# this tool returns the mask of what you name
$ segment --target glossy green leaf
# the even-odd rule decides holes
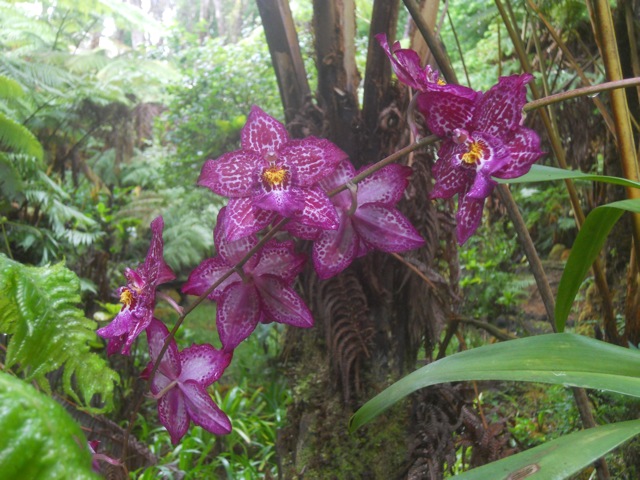
[[[64,409],[51,398],[39,392],[29,384],[4,372],[0,372],[0,439],[0,477],[8,479],[41,479],[45,480],[88,479],[96,479],[101,478],[92,472],[91,467],[92,456],[87,446],[87,442],[79,426]]]
[[[429,364],[410,374],[392,385],[362,406],[351,419],[349,430],[353,431],[374,418],[401,399],[421,388],[445,382],[472,380],[502,380],[538,382],[599,389],[640,397],[640,351],[627,349],[576,334],[561,333],[536,336],[489,345],[462,352]]]
[[[609,176],[584,173],[580,171],[570,170],[541,165],[534,164],[529,172],[521,177],[510,179],[503,179],[493,178],[499,183],[524,183],[543,182],[568,179],[590,181],[595,181],[625,186],[635,188],[640,188],[640,183],[622,178]]]
[[[564,479],[586,467],[608,452],[634,436],[640,433],[640,420],[632,420],[579,431],[548,442],[539,446],[509,457],[469,471],[453,478],[460,480],[517,479],[537,480],[548,479]]]
[[[580,286],[591,266],[597,257],[610,231],[625,211],[640,213],[640,200],[624,200],[600,206],[591,211],[585,220],[572,247],[564,269],[558,289],[556,301],[555,316],[557,330],[562,332]]]
[[[40,267],[25,266],[0,254],[0,333],[10,334],[6,351],[5,367],[14,371],[29,381],[36,381],[43,390],[50,391],[50,386],[46,374],[64,366],[62,382],[65,393],[73,398],[75,402],[94,412],[106,411],[112,408],[114,384],[118,381],[118,375],[109,366],[104,357],[91,351],[90,345],[97,340],[95,322],[86,318],[83,311],[76,306],[80,303],[80,284],[77,276],[62,264]],[[97,394],[103,403],[103,408],[89,408],[90,402]]]

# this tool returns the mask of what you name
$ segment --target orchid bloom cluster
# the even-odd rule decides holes
[[[210,397],[206,389],[220,378],[239,344],[251,335],[258,324],[276,322],[302,328],[314,326],[311,312],[293,286],[307,259],[292,239],[260,239],[259,234],[278,224],[282,234],[312,242],[311,253],[313,268],[322,280],[341,273],[356,259],[373,250],[401,252],[421,247],[425,240],[396,207],[408,184],[411,168],[399,165],[385,165],[356,184],[353,180],[358,173],[343,151],[327,140],[315,138],[290,139],[284,125],[254,105],[241,132],[241,148],[205,162],[197,183],[230,200],[220,211],[214,233],[216,256],[206,259],[192,271],[182,289],[185,294],[204,296],[217,303],[216,323],[222,349],[207,345],[193,345],[180,351],[165,325],[153,316],[158,286],[176,278],[163,258],[162,216],[151,222],[152,240],[145,261],[136,269],[125,269],[126,285],[117,290],[123,307],[111,323],[96,332],[108,340],[107,353],[128,355],[135,339],[146,330],[151,361],[141,376],[150,380],[151,395],[157,402],[159,417],[175,444],[185,435],[191,421],[217,435],[231,432],[231,422]],[[449,198],[458,194],[457,239],[462,245],[480,225],[484,202],[497,183],[492,177],[508,179],[523,175],[542,154],[538,135],[522,125],[527,83],[533,78],[528,74],[500,78],[498,84],[485,93],[443,82],[429,66],[422,68],[416,51],[401,48],[397,42],[390,48],[385,35],[377,36],[399,80],[417,91],[416,104],[430,130],[442,139],[433,173],[435,184],[431,198]],[[182,309],[166,298],[182,314]]]
[[[419,55],[413,50],[401,48],[399,42],[389,45],[385,34],[378,34],[377,39],[391,61],[391,65],[399,80],[417,91],[417,108],[424,117],[429,130],[443,139],[433,169],[435,185],[430,198],[450,198],[458,193],[457,238],[460,244],[465,243],[478,227],[481,221],[485,199],[490,195],[497,183],[493,178],[508,179],[519,177],[528,172],[532,164],[542,156],[539,136],[533,131],[523,126],[523,107],[526,102],[526,85],[534,77],[529,74],[502,77],[488,92],[479,92],[463,86],[446,84],[430,66],[421,67]]]
[[[351,181],[357,172],[344,152],[327,140],[311,137],[300,140],[290,138],[283,124],[254,105],[241,132],[241,149],[204,163],[198,183],[229,199],[228,205],[220,210],[214,232],[216,256],[206,259],[192,271],[182,289],[187,294],[207,297],[217,303],[216,324],[222,348],[218,350],[210,345],[193,345],[180,351],[165,325],[153,316],[158,286],[176,277],[163,260],[162,216],[151,223],[152,239],[146,259],[137,269],[125,269],[127,284],[118,290],[123,308],[111,323],[96,332],[109,340],[106,352],[128,355],[135,337],[146,330],[151,361],[141,376],[150,380],[151,396],[156,399],[160,421],[168,429],[174,445],[184,436],[191,421],[214,434],[227,434],[231,429],[229,418],[213,402],[205,389],[219,379],[230,362],[235,348],[253,332],[258,324],[275,322],[303,328],[313,327],[313,316],[293,286],[307,260],[292,239],[259,240],[259,233],[287,218],[282,234],[312,241],[312,263],[319,277],[325,280],[340,273],[356,259],[375,249],[387,252],[401,252],[421,247],[425,241],[396,207],[408,184],[411,168],[390,164],[356,184]],[[166,342],[166,353],[160,355]]]

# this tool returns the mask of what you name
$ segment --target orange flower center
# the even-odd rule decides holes
[[[479,141],[474,141],[469,144],[467,152],[462,155],[462,161],[469,165],[474,165],[478,163],[485,155],[487,148],[486,143]]]
[[[284,184],[288,181],[290,175],[288,171],[280,166],[272,165],[264,170],[262,173],[262,178],[264,182],[268,185],[272,187],[280,186]]]
[[[437,83],[436,81],[437,85],[444,86],[442,85],[447,85],[447,82],[444,80],[440,78],[438,78]]]

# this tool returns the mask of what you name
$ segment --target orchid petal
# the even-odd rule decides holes
[[[130,329],[132,325],[136,320],[130,308],[125,305],[109,324],[97,330],[96,333],[103,338],[112,338],[119,337],[127,333]]]
[[[476,199],[460,194],[458,200],[458,210],[456,215],[457,223],[456,232],[458,243],[461,245],[465,243],[468,239],[477,229],[481,223],[484,203],[485,199]]]
[[[259,209],[261,209],[275,212],[285,217],[290,217],[302,211],[305,205],[304,196],[304,191],[298,187],[291,185],[287,187],[275,188],[268,190],[264,188],[258,189],[252,198],[253,205]]]
[[[158,216],[151,223],[152,238],[146,258],[141,270],[148,284],[155,286],[172,280],[176,278],[175,274],[169,266],[165,262],[163,256],[163,240],[162,235],[164,224],[162,216]]]
[[[396,75],[401,82],[417,90],[423,90],[427,87],[426,82],[425,74],[420,65],[420,58],[416,51],[408,49],[401,49],[398,41],[393,44],[393,53],[389,46],[386,34],[381,33],[374,36],[375,37],[391,61],[391,65]]]
[[[241,132],[241,144],[244,151],[254,152],[260,155],[261,157],[275,155],[281,147],[289,141],[289,136],[283,124],[267,114],[260,108],[254,105],[252,107],[246,123]]]
[[[352,225],[351,219],[345,212],[341,217],[340,225],[337,231],[324,230],[313,244],[313,256],[312,256],[314,267],[320,279],[326,279],[334,276],[341,272],[350,265],[355,258],[358,248],[358,240]]]
[[[182,288],[182,292],[190,295],[199,296],[203,294],[215,283],[232,268],[223,258],[217,256],[203,261],[190,273],[187,281]],[[234,283],[241,282],[241,279],[235,271],[209,294],[208,298],[215,301],[220,299],[225,288]]]
[[[254,286],[242,283],[235,283],[226,288],[218,304],[216,322],[219,336],[225,351],[231,351],[234,349],[253,332],[261,316],[260,304],[256,290]]]
[[[228,220],[226,215],[227,207],[223,207],[218,213],[216,225],[214,229],[214,240],[219,256],[229,265],[236,265],[258,242],[257,238],[253,235],[247,236],[234,241],[228,241],[225,237],[226,228],[225,224]]]
[[[480,96],[474,92],[473,95],[463,96],[458,95],[452,91],[449,90],[445,91],[427,91],[419,94],[417,102],[419,110],[425,117],[428,128],[433,133],[441,137],[445,137],[453,133],[454,129],[469,129],[477,102]]]
[[[349,182],[355,175],[355,169],[350,161],[347,159],[336,165],[332,172],[321,180],[319,184],[326,193]]]
[[[478,199],[485,199],[490,195],[497,184],[490,176],[486,175],[482,172],[478,172],[473,183],[468,191],[466,195],[471,198]]]
[[[219,379],[229,364],[232,358],[232,352],[225,352],[216,349],[207,343],[202,345],[196,345],[183,349],[180,353],[180,361],[182,370],[179,379],[181,383],[191,380],[205,386],[209,385]]]
[[[338,228],[338,218],[336,210],[326,193],[322,191],[320,187],[316,185],[304,191],[305,206],[302,212],[294,216],[293,218],[305,225],[331,230]]]
[[[133,328],[127,333],[125,341],[121,353],[124,355],[129,355],[131,346],[135,340],[141,333],[147,329],[152,319],[153,313],[153,308],[151,307],[144,312],[144,316],[140,317],[137,321],[133,323]]]
[[[330,141],[313,137],[308,137],[301,140],[290,140],[278,153],[278,157],[283,163],[294,167],[296,174],[296,180],[299,186],[307,187],[315,183],[333,172],[334,168],[342,161],[348,158],[347,154]]]
[[[177,388],[172,388],[158,400],[158,413],[160,422],[165,426],[171,437],[171,440],[174,445],[178,443],[182,437],[186,434],[189,426],[189,417],[182,392]]]
[[[401,200],[409,181],[408,178],[412,173],[412,168],[396,164],[391,164],[376,172],[359,183],[357,194],[358,204],[361,205],[368,203],[381,203],[389,205],[394,205]]]
[[[224,435],[230,433],[232,428],[230,420],[227,416],[213,401],[202,385],[194,381],[189,380],[179,385],[184,397],[186,408],[188,415],[195,424],[216,435]]]
[[[197,184],[208,188],[215,193],[227,197],[236,198],[248,196],[257,181],[257,175],[264,163],[263,159],[258,155],[254,153],[240,150],[224,154],[215,160],[207,160],[203,166]]]
[[[493,176],[505,179],[515,178],[526,174],[530,169],[532,164],[544,154],[540,149],[540,140],[536,132],[525,127],[521,127],[515,131],[513,137],[508,141],[508,146],[512,160],[501,168],[493,173]]]
[[[526,101],[526,84],[534,77],[530,74],[504,76],[485,94],[478,104],[473,120],[476,130],[483,131],[503,139],[511,131],[520,126],[523,115],[522,109]]]
[[[310,311],[298,294],[277,277],[269,275],[262,275],[256,283],[256,287],[259,291],[261,303],[267,316],[277,322],[304,328],[309,328],[313,326],[313,319]]]
[[[387,252],[400,252],[421,247],[425,241],[407,219],[395,208],[380,204],[367,204],[358,208],[353,217],[353,226],[360,238],[370,245],[379,250]]]
[[[107,355],[110,356],[116,353],[121,353],[126,339],[126,335],[122,335],[115,337],[111,337],[107,345]]]
[[[250,198],[231,198],[227,206],[227,219],[224,223],[224,232],[226,238],[229,242],[238,240],[243,237],[251,235],[261,230],[270,224],[276,216],[275,212],[259,209],[254,207]]]
[[[157,362],[161,351],[169,334],[167,327],[159,320],[153,318],[147,329],[147,336],[150,358],[153,363]],[[181,371],[179,354],[175,340],[171,339],[167,349],[162,358],[156,374],[159,372],[171,380],[177,379]],[[157,394],[159,390],[153,392]]]
[[[273,275],[281,279],[287,283],[291,283],[302,270],[306,261],[306,256],[302,254],[296,254],[294,250],[294,243],[290,241],[283,242],[269,241],[260,252],[258,261],[252,272],[254,276],[259,276],[263,274],[268,274]]]
[[[462,167],[453,161],[454,151],[457,146],[451,141],[447,139],[442,145],[438,153],[438,159],[432,168],[432,174],[435,180],[435,185],[433,190],[430,195],[430,198],[449,198],[466,190],[469,184],[473,182],[475,171],[467,168]]]
[[[291,220],[284,225],[283,230],[287,231],[293,236],[301,239],[308,240],[315,240],[318,236],[322,230],[317,227],[313,227],[306,225],[294,220]]]

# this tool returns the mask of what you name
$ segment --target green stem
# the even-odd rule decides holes
[[[527,112],[556,103],[567,100],[584,96],[595,95],[601,92],[640,85],[640,76],[631,78],[606,82],[597,85],[593,85],[551,95],[528,102],[523,109]]]
[[[5,219],[3,218],[0,224],[2,228],[2,232],[7,252],[11,260],[14,260],[8,239],[6,232],[4,222],[5,224]]]

